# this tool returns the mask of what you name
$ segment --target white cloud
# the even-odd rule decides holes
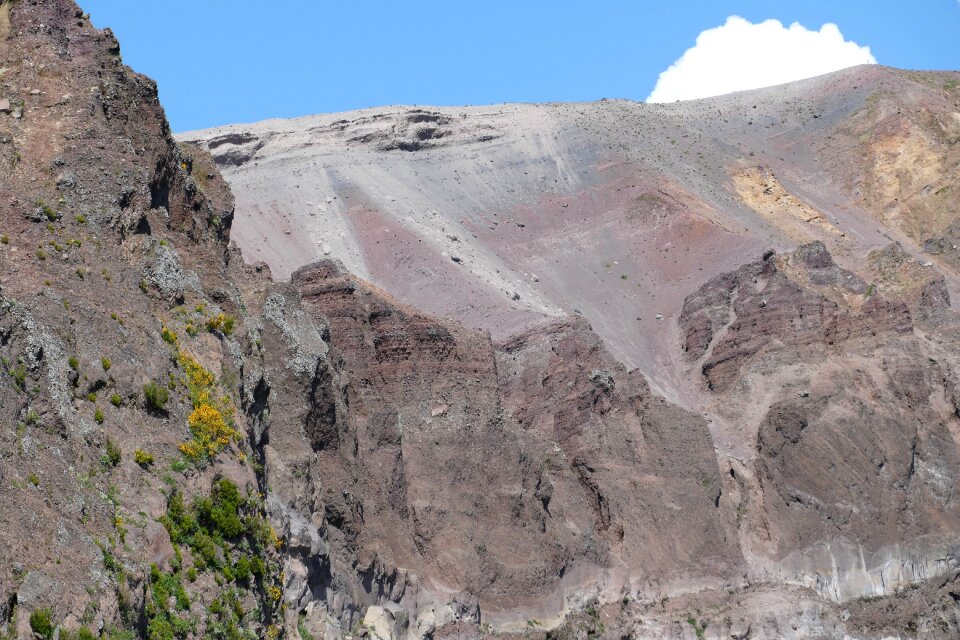
[[[756,25],[738,16],[730,16],[724,25],[701,32],[694,45],[666,70],[661,73],[647,102],[669,102],[714,96],[732,92],[769,86],[815,76],[856,65],[877,63],[868,47],[845,40],[836,24],[826,23],[816,32],[794,22],[789,28],[773,18]]]

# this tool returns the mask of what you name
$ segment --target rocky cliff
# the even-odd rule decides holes
[[[623,102],[463,109],[393,109],[232,128],[172,137],[152,82],[124,66],[113,34],[97,30],[71,0],[15,0],[0,5],[0,637],[301,638],[663,638],[950,637],[960,630],[960,513],[954,501],[960,462],[959,320],[951,305],[956,286],[958,76],[860,68],[782,88],[675,106],[646,106]]]

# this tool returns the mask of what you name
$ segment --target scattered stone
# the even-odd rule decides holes
[[[71,172],[66,172],[57,177],[57,185],[58,189],[65,189],[72,188],[76,185],[76,181],[74,176]]]
[[[591,371],[590,380],[597,386],[606,391],[610,391],[614,389],[615,385],[615,382],[612,375],[608,370],[603,370],[595,369]]]

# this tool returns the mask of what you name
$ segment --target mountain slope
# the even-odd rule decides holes
[[[677,319],[684,296],[711,278],[770,248],[783,249],[821,239],[844,267],[858,264],[869,251],[895,240],[917,258],[924,240],[942,237],[950,219],[949,187],[956,179],[955,137],[960,126],[956,74],[917,76],[883,67],[861,67],[787,86],[674,105],[649,105],[618,101],[573,105],[510,105],[463,108],[389,108],[229,127],[181,135],[181,139],[202,142],[219,161],[237,196],[240,219],[233,238],[251,259],[267,261],[279,278],[327,253],[409,304],[503,336],[557,316],[581,312],[627,366],[638,367],[671,399],[691,408],[697,404],[679,371],[671,320]],[[907,139],[914,154],[944,160],[931,166],[918,200],[939,211],[919,236],[883,212],[878,197],[901,189],[897,171],[869,154],[893,153]],[[928,259],[947,264],[957,252],[948,244],[946,253]],[[956,293],[956,272],[948,271],[948,286]],[[892,132],[874,140],[863,131]]]
[[[578,316],[589,321],[614,359],[648,378],[658,394],[706,418],[721,471],[716,502],[723,534],[695,525],[708,539],[736,540],[741,566],[752,581],[802,585],[837,603],[888,594],[936,575],[951,575],[958,537],[952,495],[957,483],[956,320],[949,300],[957,291],[956,209],[948,195],[956,186],[960,98],[956,73],[920,74],[871,65],[770,89],[672,105],[620,102],[455,108],[398,107],[227,127],[179,136],[208,148],[238,195],[238,220],[234,239],[251,259],[268,261],[280,279],[319,256],[333,257],[404,303],[491,332],[496,343],[541,342]],[[549,387],[550,374],[517,396],[507,380],[503,398],[516,397],[518,427],[544,423],[535,399]],[[565,419],[553,412],[550,438],[563,449]],[[642,523],[624,545],[637,545],[651,526]],[[629,430],[629,419],[618,415],[611,434]],[[606,497],[631,493],[616,485],[599,490]],[[644,567],[641,557],[605,563]],[[622,445],[612,445],[599,458],[608,461]],[[462,570],[434,569],[445,580]],[[551,348],[577,343],[566,335]],[[634,462],[624,475],[645,474]]]
[[[777,103],[748,106],[755,93],[657,109],[622,103],[457,110],[402,109],[305,120],[285,134],[280,122],[195,137],[215,154],[172,138],[152,82],[122,65],[117,42],[67,0],[1,2],[0,155],[0,637],[154,638],[737,637],[948,637],[960,628],[957,568],[960,405],[951,218],[953,77],[869,68],[780,88]],[[272,268],[255,261],[257,234],[268,236]],[[300,189],[320,195],[300,220]],[[313,262],[325,248],[302,242],[325,233],[331,256]],[[892,132],[877,149],[863,130]],[[237,190],[237,209],[216,160]]]

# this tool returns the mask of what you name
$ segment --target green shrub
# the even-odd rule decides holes
[[[97,398],[97,396],[95,392],[91,392],[87,394],[87,400],[91,402],[96,402]]]
[[[249,558],[245,555],[242,555],[237,561],[234,566],[233,571],[235,578],[238,582],[246,582],[251,576],[252,572]]]
[[[42,638],[49,640],[53,636],[54,626],[52,620],[53,614],[51,608],[42,608],[32,612],[29,619],[31,628],[34,632]]]
[[[233,538],[244,532],[245,528],[239,516],[239,510],[244,501],[236,485],[228,479],[222,479],[213,486],[210,498],[201,498],[196,501],[195,505],[200,521],[226,539]]]
[[[51,222],[57,220],[58,216],[57,212],[51,207],[45,203],[42,199],[38,198],[35,202],[36,206],[40,209],[46,218]]]
[[[101,357],[101,364],[104,371],[109,371],[110,367],[111,369],[112,364],[109,358],[105,357]]]
[[[157,385],[155,382],[151,382],[143,387],[146,403],[149,410],[156,411],[162,411],[169,398],[169,391],[161,385]]]
[[[166,327],[162,327],[161,332],[161,336],[163,340],[169,344],[176,346],[178,341],[178,337],[176,333]]]
[[[134,454],[134,461],[142,467],[148,467],[154,463],[154,456],[148,452],[145,451],[137,447]]]
[[[206,327],[208,331],[213,332],[218,331],[228,336],[232,334],[235,322],[235,317],[220,313],[217,315],[206,320]]]
[[[71,356],[68,360],[68,364],[71,369],[75,371],[79,371],[79,360],[75,356]]]
[[[117,393],[113,393],[110,398],[111,404],[116,407],[120,407],[122,403],[122,397]]]
[[[7,372],[13,378],[15,387],[19,391],[25,390],[25,385],[27,374],[26,365],[20,364]]]
[[[9,239],[8,235],[4,234],[0,236],[0,244],[4,244],[5,245],[9,244]]]
[[[102,410],[97,406],[94,413],[94,418],[97,424],[102,424],[105,420],[105,416]]]
[[[106,453],[102,459],[104,466],[111,467],[116,467],[121,461],[121,449],[108,437],[105,444]]]

